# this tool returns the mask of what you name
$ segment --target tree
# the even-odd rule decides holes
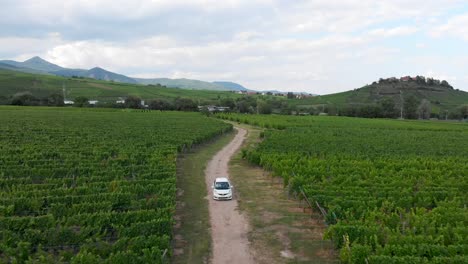
[[[9,104],[10,103],[9,99],[5,96],[0,95],[0,103],[1,105],[5,104]]]
[[[419,118],[425,119],[429,119],[430,117],[431,111],[431,107],[430,103],[427,99],[423,99],[418,107],[418,110]]]
[[[395,106],[395,101],[390,97],[385,97],[380,101],[380,105],[382,113],[382,116],[386,118],[393,118],[397,116],[397,114]]]
[[[153,99],[155,100],[150,100],[148,105],[149,109],[156,110],[171,110],[173,107],[171,103],[169,101],[161,99]]]
[[[21,93],[16,93],[13,97],[11,103],[13,105],[19,105],[28,106],[39,105],[39,99],[34,96],[29,92],[19,92]]]
[[[290,99],[296,98],[295,97],[293,92],[288,92],[287,94],[287,98]]]
[[[87,106],[88,104],[89,99],[85,97],[81,96],[74,98],[74,106],[80,107]]]
[[[203,106],[200,110],[200,111],[203,115],[210,116],[211,114],[211,113],[208,108],[207,106]]]
[[[257,103],[257,113],[262,114],[271,114],[272,110],[272,108],[271,106],[267,101],[263,100],[258,100]]]
[[[58,93],[54,93],[54,94],[49,95],[47,105],[52,106],[64,106],[64,99],[62,94]]]
[[[338,114],[338,110],[336,106],[332,104],[328,104],[330,105],[326,105],[325,109],[324,107],[324,112],[328,114],[329,115],[333,115],[333,116]]]
[[[418,76],[420,75],[416,76],[416,81],[418,84],[422,84],[424,85],[426,84],[426,80],[424,76]]]
[[[468,119],[468,104],[466,104],[461,106],[460,105],[459,110],[460,114],[462,119]]]
[[[193,111],[197,110],[197,105],[192,99],[186,98],[177,98],[175,101],[174,105],[176,110],[183,111]]]
[[[141,98],[134,96],[129,96],[125,99],[125,103],[124,103],[126,108],[130,108],[137,109],[141,107]]]
[[[235,108],[235,103],[233,99],[231,98],[224,98],[220,100],[220,106],[230,107],[228,108],[233,109]]]
[[[243,100],[242,101],[238,101],[236,104],[236,108],[238,109],[239,113],[249,113],[249,106],[248,102],[247,102]]]
[[[448,115],[447,118],[451,120],[455,120],[459,119],[458,120],[463,118],[461,112],[454,109],[454,110],[449,111],[447,115]]]
[[[442,86],[453,89],[453,88],[446,80],[442,80],[440,84]]]
[[[249,96],[245,96],[241,98],[238,98],[236,101],[236,107],[239,113],[253,113],[257,112],[255,110],[257,106],[257,101],[255,97]]]
[[[289,106],[287,102],[281,102],[279,109],[280,109],[280,113],[286,115],[291,115],[293,111],[297,110],[296,109],[295,106]]]
[[[404,100],[403,111],[404,109],[404,117],[410,119],[416,119],[417,117],[418,101],[416,97],[412,95],[407,97]]]

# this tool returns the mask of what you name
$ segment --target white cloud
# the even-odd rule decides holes
[[[419,49],[423,49],[427,47],[427,44],[425,43],[418,43],[414,46]]]
[[[455,76],[451,75],[441,72],[437,72],[432,70],[428,70],[424,76],[430,77],[441,80],[445,80],[449,82],[450,83],[456,82],[459,79]]]
[[[56,46],[64,43],[59,33],[55,32],[52,32],[41,38],[27,37],[6,37],[0,38],[0,54],[7,58],[20,60],[20,61],[28,59],[31,57],[42,54],[46,50],[50,47]],[[15,54],[12,56],[7,56],[10,54]]]
[[[375,37],[396,37],[410,35],[416,33],[418,30],[418,28],[411,26],[402,26],[398,27],[388,29],[382,28],[381,28],[369,31],[369,35]]]
[[[60,65],[71,68],[90,68],[96,66],[100,66],[110,70],[130,75],[149,77],[192,78],[210,81],[231,79],[243,83],[257,89],[286,89],[305,90],[313,82],[326,80],[331,76],[336,75],[334,71],[335,65],[341,61],[346,61],[356,59],[355,57],[342,57],[335,55],[342,49],[355,48],[365,50],[359,55],[359,60],[371,59],[367,56],[375,56],[376,50],[366,48],[367,42],[361,38],[333,36],[315,40],[280,39],[276,40],[260,39],[246,41],[242,38],[223,42],[215,42],[205,45],[184,44],[168,37],[155,37],[123,43],[99,41],[78,41],[58,45],[47,51],[45,58]],[[292,87],[288,85],[294,83]]]
[[[435,28],[433,31],[429,32],[432,36],[436,37],[440,37],[448,35],[468,41],[468,12],[467,14],[459,15],[451,18],[444,24]]]
[[[192,0],[137,0],[133,1],[113,0],[87,1],[71,0],[66,1],[52,0],[41,1],[31,0],[4,0],[0,14],[0,54],[5,58],[26,58],[38,55],[60,65],[73,68],[87,68],[98,66],[128,75],[151,77],[193,78],[210,81],[222,79],[236,81],[254,89],[277,89],[325,93],[336,92],[360,86],[379,77],[394,76],[402,72],[423,72],[437,62],[446,67],[442,71],[449,77],[462,76],[458,68],[466,68],[468,60],[461,60],[455,66],[453,57],[445,58],[451,64],[432,59],[423,64],[410,51],[422,43],[431,51],[430,41],[421,32],[429,31],[434,36],[452,35],[468,40],[468,14],[451,17],[448,12],[465,4],[462,0],[431,1],[423,0],[303,0],[293,1],[271,0]],[[456,81],[462,86],[468,82],[460,77]],[[421,38],[412,43],[411,38]]]

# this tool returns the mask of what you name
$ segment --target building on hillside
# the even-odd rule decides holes
[[[401,76],[400,81],[405,82],[407,82],[411,80],[412,78],[409,76],[403,76],[405,77],[402,77]]]
[[[204,108],[206,107],[209,112],[225,112],[230,110],[230,107],[217,106],[211,105],[207,105],[209,106],[198,106],[199,111],[200,111]]]
[[[119,104],[124,104],[125,102],[125,100],[124,99],[123,99],[116,100],[116,103]]]
[[[230,110],[230,107],[226,107],[220,106],[216,108],[218,110],[216,111],[225,112]]]
[[[299,94],[295,94],[295,98],[297,99],[301,99],[313,97],[313,96],[312,94],[300,93]]]
[[[95,105],[100,101],[96,100],[88,100],[88,104],[91,105]]]
[[[74,103],[74,101],[70,100],[64,100],[64,105],[73,105]]]

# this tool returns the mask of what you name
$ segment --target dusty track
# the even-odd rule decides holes
[[[236,200],[236,191],[234,186],[234,198],[230,201],[216,201],[212,199],[212,191],[211,187],[216,177],[229,177],[228,172],[228,163],[233,155],[239,148],[243,142],[247,133],[245,129],[237,128],[238,132],[234,139],[213,157],[213,159],[209,162],[205,172],[206,185],[208,191],[210,222],[211,222],[212,248],[212,264],[218,264],[241,263],[245,264],[254,263],[249,247],[249,242],[247,236],[249,229],[249,225],[247,220],[244,215],[240,214],[238,208],[238,204]]]

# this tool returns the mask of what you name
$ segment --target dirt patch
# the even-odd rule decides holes
[[[305,213],[305,212],[304,208],[298,207],[290,207],[292,208],[287,208],[288,212],[293,213]]]
[[[262,219],[263,219],[265,223],[271,223],[281,218],[281,216],[275,213],[267,211],[263,211],[262,214]]]
[[[229,177],[228,172],[228,164],[234,153],[238,150],[245,138],[247,132],[243,129],[237,129],[238,133],[233,140],[212,158],[205,171],[206,178],[206,186],[208,191],[209,207],[209,212],[211,225],[212,245],[212,264],[231,263],[243,263],[248,264],[254,262],[249,249],[249,242],[247,236],[249,229],[249,224],[246,218],[237,210],[238,204],[235,194],[233,200],[227,201],[216,201],[211,198],[212,191],[211,187],[213,182],[216,177]]]

